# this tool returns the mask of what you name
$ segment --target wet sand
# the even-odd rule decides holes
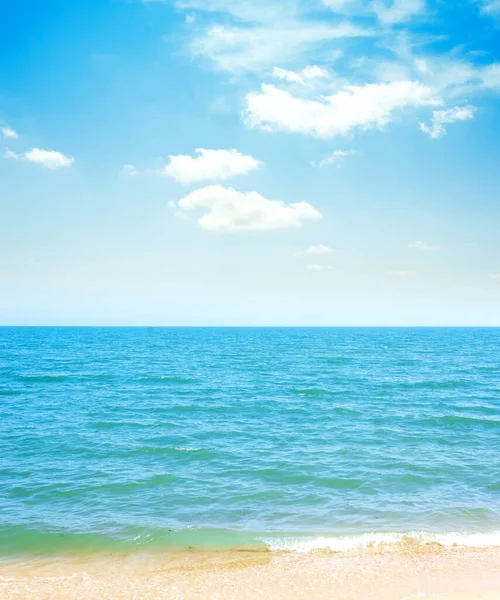
[[[18,600],[30,598],[58,600],[95,599],[204,599],[231,600],[243,598],[267,598],[275,600],[317,599],[352,600],[415,600],[434,596],[442,600],[500,600],[500,548],[475,550],[462,549],[388,553],[353,556],[326,554],[303,555],[263,552],[197,552],[94,556],[9,562],[0,564],[0,598]]]

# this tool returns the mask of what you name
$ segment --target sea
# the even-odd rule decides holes
[[[500,546],[500,328],[320,328],[0,327],[0,558],[77,553],[238,549],[299,552],[344,552],[396,547],[406,543],[473,547]]]

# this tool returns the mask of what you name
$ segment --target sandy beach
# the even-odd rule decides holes
[[[43,599],[167,599],[186,600],[207,598],[222,600],[238,598],[301,599],[370,600],[414,600],[427,597],[435,597],[445,600],[500,600],[500,549],[466,550],[457,549],[410,553],[396,553],[350,556],[319,554],[304,555],[262,552],[190,552],[171,554],[153,554],[113,555],[57,559],[43,559],[5,563],[0,568],[0,598],[14,600],[30,598]]]

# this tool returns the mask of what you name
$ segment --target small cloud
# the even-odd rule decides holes
[[[433,111],[432,116],[432,121],[431,126],[421,122],[420,125],[420,130],[428,135],[433,139],[437,139],[443,137],[446,133],[445,124],[450,124],[459,121],[463,121],[473,119],[476,107],[472,106],[467,106],[463,107],[455,107],[450,109]]]
[[[359,155],[360,153],[354,150],[337,150],[321,160],[319,164],[311,163],[315,166],[322,168],[333,165],[339,165],[340,162],[347,157]]]
[[[134,165],[130,164],[124,164],[121,173],[126,176],[136,176],[139,172],[137,168]]]
[[[268,199],[253,191],[244,193],[218,185],[210,185],[192,192],[181,199],[176,206],[180,211],[201,210],[204,214],[197,220],[201,228],[211,231],[224,231],[233,232],[283,229],[301,227],[304,221],[316,221],[322,219],[322,215],[311,205],[306,202],[302,202],[287,204],[282,201]]]
[[[318,256],[331,254],[333,251],[333,249],[323,244],[320,244],[316,245],[311,245],[301,254],[310,256],[314,255]]]
[[[305,267],[305,268],[310,271],[314,271],[318,272],[323,271],[327,271],[331,270],[332,267],[330,265],[310,264]]]
[[[11,139],[16,139],[19,137],[17,132],[9,126],[5,126],[1,128],[0,127],[0,131],[3,137]]]
[[[408,248],[426,251],[434,251],[439,250],[440,246],[436,245],[429,244],[425,242],[421,241],[417,241],[412,243],[408,244]]]
[[[194,23],[196,19],[196,17],[194,14],[190,14],[185,17],[185,23],[190,24]]]
[[[401,278],[406,278],[415,275],[415,271],[405,270],[395,270],[393,271],[389,271],[387,274],[394,277]]]
[[[4,153],[4,158],[18,160],[22,157],[21,156],[15,152],[9,149],[6,149]]]
[[[175,217],[183,219],[187,219],[187,217],[185,213],[180,210],[179,209],[177,203],[171,200],[167,202],[167,205],[170,210]]]
[[[392,25],[409,20],[415,16],[424,13],[426,9],[426,4],[425,0],[393,0],[389,7],[386,2],[381,2],[377,1],[372,3],[372,9],[376,14],[381,23],[387,25]]]
[[[323,4],[335,12],[342,12],[346,9],[350,7],[354,2],[354,0],[323,0]]]
[[[464,243],[464,246],[468,248],[477,248],[479,245],[479,243],[475,242],[468,242]]]
[[[500,273],[496,273],[498,274],[490,274],[489,276],[492,280],[500,282]]]
[[[431,75],[433,74],[431,70],[428,65],[427,61],[423,59],[416,59],[414,63],[416,70],[425,75]]]
[[[232,109],[231,104],[226,96],[219,95],[214,97],[208,108],[210,112],[221,115],[230,113]]]
[[[306,79],[310,80],[311,79],[328,79],[329,75],[328,71],[324,68],[320,66],[316,65],[311,65],[305,67],[301,72],[302,76]]]
[[[481,12],[492,15],[496,16],[500,16],[500,0],[481,0]]]
[[[188,184],[205,180],[224,180],[236,175],[243,175],[261,167],[263,163],[248,155],[244,155],[234,149],[224,150],[210,150],[199,148],[195,151],[198,156],[194,158],[188,155],[169,156],[169,163],[162,169],[161,173],[171,177],[184,184]]]
[[[275,78],[283,80],[292,83],[296,83],[303,84],[304,80],[298,72],[291,71],[277,67],[275,67],[272,74]]]
[[[16,153],[10,150],[5,151],[5,157],[17,160],[23,160],[38,164],[53,170],[63,167],[68,167],[75,162],[74,157],[65,155],[57,151],[49,151],[37,148],[33,148],[32,150],[21,154]]]
[[[289,82],[305,85],[307,81],[318,79],[329,79],[329,72],[324,68],[317,65],[310,65],[297,72],[275,67],[272,74],[275,78]]]
[[[361,68],[365,66],[367,62],[367,60],[366,56],[361,56],[351,60],[349,64],[351,68],[356,69],[357,69]]]

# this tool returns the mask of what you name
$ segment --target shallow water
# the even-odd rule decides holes
[[[500,545],[500,388],[500,329],[368,329],[261,328],[241,329],[167,328],[1,328],[0,333],[0,554],[7,555],[51,552],[201,547],[205,548],[240,547],[311,550],[317,549],[348,550],[355,546],[401,543],[401,533],[410,532],[414,540],[474,546]]]

